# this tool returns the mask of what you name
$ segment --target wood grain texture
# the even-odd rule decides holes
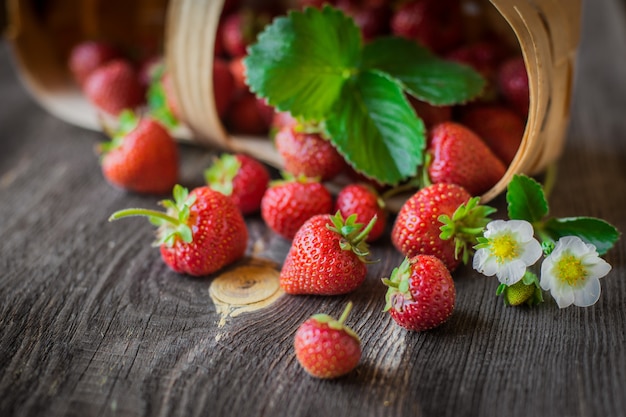
[[[456,272],[457,307],[451,319],[439,328],[422,334],[404,332],[382,312],[384,288],[380,282],[402,259],[387,241],[373,246],[374,256],[381,261],[371,266],[365,284],[351,295],[336,297],[281,296],[270,308],[221,320],[208,294],[213,277],[190,278],[170,272],[150,245],[154,234],[148,222],[139,219],[108,223],[106,219],[115,210],[131,206],[153,207],[159,198],[127,194],[108,185],[102,179],[93,148],[102,135],[65,124],[39,108],[18,82],[7,46],[0,45],[0,382],[0,416],[436,416],[619,416],[626,410],[626,248],[623,240],[606,256],[614,270],[602,281],[602,299],[593,307],[559,309],[551,300],[536,308],[506,308],[494,294],[497,284],[466,267]],[[626,231],[626,80],[626,20],[623,3],[616,0],[587,0],[584,5],[583,26],[570,126],[556,186],[550,198],[552,213],[558,216],[583,215],[602,217]],[[337,381],[320,381],[307,377],[293,356],[292,339],[298,325],[314,312],[339,314],[348,299],[355,303],[349,324],[362,336],[364,355],[356,371]],[[250,230],[249,254],[281,264],[289,244],[266,229],[258,216],[247,219]],[[183,144],[183,184],[200,185],[202,169],[210,163],[211,155],[205,150]],[[506,207],[501,196],[492,203],[502,211]]]

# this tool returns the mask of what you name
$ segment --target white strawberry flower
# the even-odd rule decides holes
[[[584,243],[580,238],[573,236],[567,236],[562,238],[557,242],[553,251],[544,261],[541,268],[541,275],[540,286],[545,290],[549,290],[560,308],[564,308],[573,304],[580,307],[586,307],[595,304],[599,298],[601,290],[599,279],[607,275],[612,266],[599,257],[595,245]]]
[[[473,258],[473,268],[487,276],[496,275],[500,282],[507,285],[511,285],[522,279],[528,267],[536,263],[542,255],[542,249],[540,244],[534,237],[534,231],[532,226],[529,222],[522,220],[496,220],[488,223],[481,239]]]

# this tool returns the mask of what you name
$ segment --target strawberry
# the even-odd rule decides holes
[[[368,41],[385,34],[389,32],[389,21],[391,17],[391,10],[389,6],[384,3],[376,5],[363,4],[354,0],[337,0],[336,7],[341,10],[347,15],[353,18],[355,23],[360,29],[365,41]]]
[[[435,106],[423,101],[417,99],[411,96],[408,96],[409,102],[417,114],[423,121],[426,128],[429,129],[438,124],[452,119],[452,106]]]
[[[226,53],[233,58],[241,57],[246,54],[246,50],[247,46],[255,41],[258,33],[272,20],[268,14],[254,11],[248,8],[240,8],[240,9],[222,18],[218,32],[221,37],[221,42]]]
[[[143,103],[145,94],[145,90],[142,88],[137,74],[129,62],[121,59],[116,59],[105,64],[92,72],[86,79],[84,85],[84,92],[88,99],[98,108],[112,115],[119,115],[124,109],[134,109]]]
[[[433,183],[452,183],[462,186],[472,195],[478,195],[484,193],[496,184],[504,175],[506,168],[503,163],[475,133],[463,125],[453,122],[443,122],[429,131],[429,145],[427,151],[432,159],[428,169],[428,173]]]
[[[470,194],[460,186],[453,184],[440,183],[428,186],[418,191],[405,202],[398,213],[392,231],[392,243],[401,253],[410,258],[422,254],[435,256],[441,260],[450,271],[454,271],[462,261],[467,262],[474,246],[477,242],[477,237],[489,221],[488,216],[495,211],[492,207],[478,205],[478,198],[472,198]]]
[[[331,194],[320,182],[314,179],[303,177],[294,178],[287,176],[286,180],[272,182],[266,191],[261,202],[261,215],[266,224],[275,232],[287,239],[291,240],[302,225],[311,217],[318,214],[327,214],[331,212],[333,203]]]
[[[298,125],[291,125],[283,128],[275,135],[275,144],[279,154],[282,156],[285,170],[294,175],[303,175],[309,177],[319,177],[323,182],[332,179],[344,170],[346,166],[345,161],[335,148],[330,141],[326,140],[318,133],[308,133],[300,131]]]
[[[462,13],[459,2],[455,0],[413,0],[402,4],[393,15],[391,21],[392,34],[415,40],[436,53],[442,53],[451,49],[458,45],[463,39],[464,34]]]
[[[298,231],[295,236],[280,273],[280,285],[287,294],[337,295],[351,292],[360,286],[365,279],[367,271],[366,258],[369,254],[366,239],[376,221],[374,217],[364,229],[362,223],[356,223],[356,214],[344,219],[340,212],[333,216],[326,214],[316,215],[307,220]]]
[[[271,176],[265,166],[253,158],[243,154],[224,154],[209,168],[204,173],[207,184],[212,188],[225,194],[230,196],[242,213],[245,215],[253,213],[260,209],[261,201],[266,190]]]
[[[233,101],[229,110],[226,116],[226,124],[233,133],[258,136],[266,134],[268,130],[268,126],[263,116],[260,111],[258,100],[252,93],[247,92],[242,94]]]
[[[214,98],[217,112],[220,117],[225,117],[231,103],[235,90],[235,84],[227,62],[223,59],[215,57],[213,64],[213,72],[212,76],[214,92]]]
[[[101,161],[102,172],[108,182],[121,188],[140,193],[151,193],[158,194],[167,193],[174,186],[178,179],[179,166],[177,145],[169,133],[162,125],[147,116],[138,121],[132,113],[123,113],[120,117],[120,132],[115,135],[111,141],[100,146],[100,151],[103,155]]]
[[[454,282],[447,268],[438,258],[428,255],[420,255],[410,258],[405,258],[399,267],[394,269],[389,279],[383,279],[383,283],[388,286],[385,311],[388,311],[397,324],[409,330],[416,331],[424,331],[437,327],[449,319],[455,307],[456,293]]]
[[[174,200],[166,200],[161,203],[168,212],[132,208],[118,211],[111,215],[109,221],[130,216],[145,216],[154,224],[159,226],[157,246],[159,246],[162,259],[173,271],[194,276],[202,276],[211,274],[241,258],[245,253],[247,245],[248,231],[242,215],[230,198],[208,187],[199,187],[190,192],[177,184],[173,189]]]
[[[480,73],[488,79],[494,76],[500,63],[504,58],[507,51],[503,45],[495,40],[488,39],[484,39],[458,47],[446,54],[446,58],[452,61],[468,65]]]
[[[360,361],[361,353],[360,338],[352,329],[344,324],[352,308],[353,303],[349,302],[338,321],[327,314],[317,314],[312,316],[300,325],[296,332],[294,340],[294,347],[297,360],[307,373],[316,378],[329,379],[340,377],[352,371]]]
[[[248,87],[246,83],[246,80],[244,60],[245,56],[240,56],[229,61],[228,65],[234,81],[234,85],[235,93],[240,93],[248,91]]]
[[[505,107],[496,105],[478,106],[469,108],[463,112],[460,123],[466,126],[477,134],[489,147],[500,160],[508,166],[515,156],[522,140],[525,129],[525,124],[521,117],[515,112]]]
[[[505,99],[524,119],[528,116],[529,108],[529,81],[524,61],[522,57],[515,57],[507,60],[499,67],[497,77],[499,90]]]
[[[77,44],[71,49],[68,61],[68,66],[71,73],[75,80],[82,86],[89,75],[98,68],[113,60],[121,57],[121,53],[109,43],[101,41],[85,41]]]
[[[502,295],[505,305],[510,306],[519,306],[523,304],[530,306],[532,306],[543,302],[543,296],[538,277],[533,273],[527,270],[526,273],[522,279],[511,285],[500,284],[496,292],[496,295]]]
[[[379,195],[377,191],[368,185],[364,184],[349,184],[339,191],[335,204],[335,211],[339,211],[345,219],[352,214],[356,214],[356,220],[363,223],[369,223],[373,217],[377,217],[377,221],[368,236],[367,241],[372,242],[378,239],[383,234],[386,225],[387,213],[385,209],[385,203]]]

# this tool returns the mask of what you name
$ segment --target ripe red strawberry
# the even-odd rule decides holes
[[[344,324],[352,308],[352,303],[349,302],[338,321],[327,314],[318,314],[314,315],[299,326],[294,339],[294,346],[296,357],[301,365],[311,376],[326,379],[336,378],[345,375],[354,369],[360,361],[361,355],[360,338],[352,329]]]
[[[446,58],[453,61],[469,65],[488,79],[493,77],[507,52],[505,47],[498,41],[489,39],[485,39],[461,46],[446,54]]]
[[[134,116],[125,113],[120,117],[122,127],[120,132],[110,142],[100,146],[100,150],[103,154],[101,161],[103,175],[111,184],[133,192],[159,194],[168,193],[177,182],[179,169],[178,152],[177,144],[165,128],[159,123],[152,119],[147,117],[137,121]]]
[[[355,23],[360,29],[363,36],[364,40],[368,41],[385,34],[389,33],[389,22],[391,18],[391,10],[388,4],[384,3],[374,5],[354,0],[337,0],[336,7],[341,10],[347,15],[353,18]]]
[[[489,221],[487,217],[495,211],[492,207],[478,205],[478,198],[472,198],[470,194],[460,186],[453,184],[440,183],[428,186],[418,191],[405,202],[398,213],[392,231],[392,243],[401,253],[410,258],[422,254],[435,256],[441,260],[450,271],[454,271],[462,261],[467,262],[474,246],[477,242],[476,238]]]
[[[225,194],[230,196],[240,210],[245,215],[256,212],[260,209],[261,201],[270,181],[270,176],[268,171],[263,164],[249,156],[242,154],[224,154],[209,168],[204,173],[207,184],[212,188]]]
[[[524,61],[522,57],[510,58],[501,65],[498,70],[498,84],[500,92],[508,103],[524,118],[528,117],[529,107],[529,81]]]
[[[454,122],[444,122],[434,127],[429,133],[428,153],[432,156],[432,161],[428,169],[428,173],[433,183],[451,183],[459,185],[466,189],[471,195],[479,195],[487,191],[501,179],[506,170],[505,165],[474,132],[462,125]]]
[[[163,261],[175,272],[188,274],[194,276],[202,276],[211,274],[241,258],[244,254],[247,246],[248,232],[242,215],[230,198],[208,187],[198,187],[190,193],[183,187],[176,185],[173,192],[174,201],[166,200],[160,203],[167,209],[166,213],[152,210],[132,208],[118,211],[111,216],[109,221],[130,216],[145,216],[154,224],[158,226],[158,243]]]
[[[423,101],[417,99],[411,96],[407,96],[411,105],[417,114],[423,121],[426,128],[429,129],[438,124],[452,119],[452,106],[435,106]]]
[[[356,214],[356,221],[363,223],[369,223],[373,217],[377,217],[377,221],[368,235],[367,241],[372,242],[378,239],[383,233],[386,227],[387,213],[384,202],[376,190],[368,185],[364,184],[348,184],[338,193],[335,204],[335,211],[339,210],[343,217],[346,218],[353,214]]]
[[[525,129],[525,124],[521,117],[515,112],[505,107],[496,105],[478,106],[469,108],[464,112],[459,122],[473,131],[483,140],[502,162],[508,166],[515,156],[522,140]]]
[[[258,136],[266,134],[269,128],[259,108],[258,99],[252,93],[246,92],[235,99],[232,103],[226,117],[226,124],[233,133]]]
[[[439,259],[433,256],[425,255],[420,255],[405,259],[400,266],[394,269],[390,278],[382,281],[389,287],[386,296],[386,305],[385,309],[400,326],[413,331],[424,331],[439,326],[449,319],[455,307],[456,295],[455,285],[450,273]]]
[[[370,230],[376,222],[376,217],[364,228],[362,223],[356,223],[356,214],[344,219],[339,212],[333,216],[326,214],[316,215],[307,220],[298,231],[295,236],[280,273],[280,285],[286,293],[295,294],[336,295],[348,293],[359,287],[365,279],[367,271],[366,258],[369,254],[366,240]]]
[[[344,159],[335,148],[330,141],[326,140],[318,133],[308,133],[299,131],[299,126],[289,125],[279,130],[275,137],[275,145],[284,162],[284,169],[288,172],[294,175],[303,175],[309,177],[319,177],[323,182],[332,179],[340,173],[347,167]]]
[[[459,2],[455,0],[413,0],[402,4],[393,15],[391,22],[391,29],[393,34],[418,41],[419,43],[437,53],[443,53],[458,45],[463,39],[464,34],[462,13]]]
[[[231,60],[228,64],[231,73],[233,77],[234,83],[235,93],[240,93],[248,91],[248,87],[246,83],[246,77],[245,73],[246,69],[244,64],[244,60],[245,56],[241,56]]]
[[[310,218],[318,214],[327,214],[331,212],[333,203],[331,194],[320,182],[314,179],[303,177],[299,177],[295,179],[273,182],[266,191],[261,202],[261,215],[266,224],[276,233],[291,241],[299,228]]]
[[[220,117],[225,117],[231,103],[235,90],[234,80],[230,71],[228,64],[225,60],[215,57],[213,64],[213,72],[212,76],[214,92],[214,98],[217,112]]]
[[[68,60],[68,66],[75,80],[82,86],[89,75],[95,70],[108,62],[121,57],[121,53],[109,43],[101,41],[84,41],[74,46],[70,52]]]
[[[267,13],[252,10],[248,8],[240,8],[240,9],[224,17],[221,22],[218,32],[221,37],[221,42],[226,53],[235,58],[245,55],[247,46],[255,41],[258,33],[270,22],[271,18]]]
[[[145,90],[142,88],[137,74],[130,63],[124,60],[118,59],[109,62],[95,70],[86,78],[84,85],[84,92],[88,99],[98,108],[112,115],[117,115],[126,109],[134,109],[144,102],[145,94]]]

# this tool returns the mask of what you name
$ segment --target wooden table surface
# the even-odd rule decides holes
[[[102,178],[93,148],[104,136],[66,124],[43,111],[19,83],[7,43],[1,43],[0,56],[0,416],[343,416],[617,416],[626,414],[626,246],[622,238],[606,258],[614,269],[602,281],[602,296],[594,307],[559,309],[551,299],[536,308],[507,308],[495,294],[497,280],[484,277],[467,267],[454,272],[458,304],[449,322],[434,330],[418,334],[402,330],[383,312],[385,288],[379,280],[403,259],[389,244],[389,236],[372,248],[379,263],[371,265],[365,284],[351,295],[334,297],[281,296],[265,309],[228,315],[216,307],[208,292],[217,277],[193,278],[174,274],[161,262],[158,251],[150,246],[154,230],[145,220],[133,219],[111,224],[106,219],[114,210],[132,206],[154,207],[158,199],[124,193],[108,185]],[[623,3],[613,0],[587,0],[584,7],[583,26],[570,127],[550,205],[555,216],[596,216],[626,231],[626,22]],[[338,381],[321,381],[308,377],[295,360],[291,341],[298,325],[314,312],[339,314],[348,300],[355,302],[349,323],[363,338],[363,358],[355,371]],[[273,262],[279,269],[290,244],[265,228],[259,216],[247,219],[251,234],[247,255]],[[210,163],[211,152],[196,147],[183,146],[183,183],[200,185],[202,169]],[[503,213],[506,204],[501,196],[491,203]]]

